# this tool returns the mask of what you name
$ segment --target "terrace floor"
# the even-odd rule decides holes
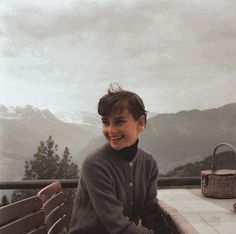
[[[198,233],[203,234],[213,234],[217,233],[228,234],[236,234],[236,214],[234,211],[233,205],[236,201],[236,199],[217,199],[204,197],[201,193],[201,188],[191,189],[186,189],[182,188],[180,189],[163,189],[158,191],[158,198],[163,201],[168,205],[174,208],[195,228]],[[186,225],[180,222],[179,225]],[[179,223],[177,218],[176,220],[177,224]]]

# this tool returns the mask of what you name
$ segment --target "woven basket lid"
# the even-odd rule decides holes
[[[207,170],[201,171],[201,175],[203,176],[212,175],[236,175],[236,170],[232,169],[224,169],[212,170],[211,169]]]
[[[215,170],[213,174],[218,175],[236,175],[236,170],[232,169],[217,169],[219,170]]]

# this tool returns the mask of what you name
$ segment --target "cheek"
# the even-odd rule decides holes
[[[105,135],[107,135],[107,130],[104,128],[102,128],[102,133]]]
[[[137,137],[138,135],[138,130],[136,128],[132,128],[134,129],[130,130],[128,135],[130,136],[128,137],[133,139]]]
[[[103,135],[107,136],[107,134],[108,136],[107,131],[103,131]]]

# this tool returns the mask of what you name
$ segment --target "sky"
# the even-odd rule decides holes
[[[236,0],[126,0],[52,0],[48,1],[20,0],[0,0],[0,104],[8,106],[24,106],[29,104],[42,109],[48,109],[57,116],[64,119],[78,121],[81,117],[81,113],[96,112],[98,99],[105,94],[110,83],[117,82],[122,88],[136,92],[143,98],[147,110],[151,113],[174,113],[182,110],[215,108],[236,101]]]

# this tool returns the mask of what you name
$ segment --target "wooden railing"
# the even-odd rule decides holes
[[[158,182],[158,188],[162,189],[167,188],[186,187],[199,186],[200,188],[200,181],[201,181],[200,177],[159,177]],[[22,180],[20,181],[0,181],[0,190],[11,189],[35,189],[44,187],[56,180]],[[78,179],[60,179],[61,184],[63,188],[76,188],[78,184]]]

